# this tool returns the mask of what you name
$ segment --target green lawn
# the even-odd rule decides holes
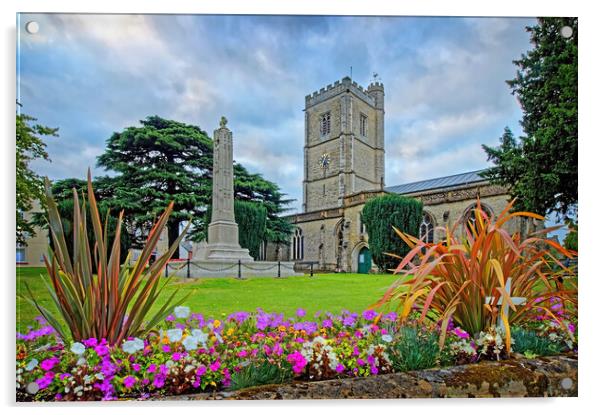
[[[310,317],[319,310],[339,312],[343,309],[360,312],[378,300],[396,278],[391,275],[343,274],[317,274],[313,277],[265,278],[246,279],[241,281],[232,278],[210,279],[174,280],[163,293],[164,298],[179,286],[182,294],[194,291],[186,303],[193,312],[200,312],[208,316],[221,317],[234,311],[254,311],[258,306],[269,312],[282,312],[287,316],[292,316],[298,308],[304,308]],[[49,296],[39,276],[46,272],[44,268],[17,268],[17,294],[25,293],[24,282],[28,284],[42,304],[54,310]],[[38,313],[28,302],[18,296],[17,301],[17,330],[24,330]]]

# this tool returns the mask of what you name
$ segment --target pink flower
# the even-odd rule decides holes
[[[242,350],[237,353],[237,355],[238,357],[243,358],[247,356],[248,354],[246,350]]]
[[[211,371],[215,372],[216,371],[221,367],[221,364],[219,360],[217,360],[211,364],[210,365],[209,367]]]
[[[377,372],[379,372],[377,367],[375,366],[371,366],[371,374],[375,375],[379,373]]]
[[[157,366],[156,368],[156,364],[151,364],[147,369],[147,373],[152,373],[156,372]]]
[[[205,366],[201,365],[196,371],[196,375],[198,376],[202,376],[206,373],[207,369]]]
[[[298,351],[295,351],[287,356],[287,361],[292,364],[294,373],[297,374],[301,373],[304,369],[307,364],[307,362],[303,355]]]
[[[468,333],[460,328],[458,327],[451,332],[453,333],[457,336],[462,339],[467,339],[470,337]]]
[[[345,369],[344,365],[340,363],[336,366],[336,368],[335,369],[337,373],[342,373]]]
[[[56,357],[54,357],[47,359],[43,360],[40,364],[40,366],[43,370],[48,371],[55,367],[54,366],[60,362],[60,359]]]
[[[178,352],[176,352],[172,354],[172,360],[174,361],[178,361],[182,358],[182,354]]]
[[[363,359],[359,358],[358,360],[357,358],[357,362],[358,366],[362,366],[366,363],[365,362]]]
[[[140,364],[135,363],[133,364],[132,365],[132,369],[136,372],[138,372],[140,369]]]
[[[170,346],[166,344],[167,345],[163,345],[162,348],[163,352],[168,353],[172,350],[171,349]]]

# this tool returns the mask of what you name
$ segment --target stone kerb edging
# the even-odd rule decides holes
[[[291,384],[259,386],[234,392],[203,393],[188,395],[161,397],[162,400],[267,400],[294,399],[384,399],[417,398],[528,397],[577,397],[577,384],[578,362],[575,356],[555,356],[532,359],[521,358],[496,362],[488,362],[447,368],[388,374],[363,378],[341,379],[313,382],[296,382]]]

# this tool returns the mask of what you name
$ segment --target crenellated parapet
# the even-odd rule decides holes
[[[305,97],[305,107],[306,109],[325,101],[335,96],[345,92],[349,92],[352,93],[367,104],[374,107],[376,104],[376,99],[369,93],[371,88],[376,85],[377,87],[384,88],[382,83],[372,83],[369,88],[365,88],[357,83],[356,81],[352,81],[350,77],[345,77],[341,80],[337,81],[333,84],[329,84],[325,87],[320,89]]]

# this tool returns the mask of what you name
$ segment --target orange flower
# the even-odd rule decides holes
[[[280,332],[284,332],[286,331],[286,327],[282,325],[281,324],[278,328]]]

